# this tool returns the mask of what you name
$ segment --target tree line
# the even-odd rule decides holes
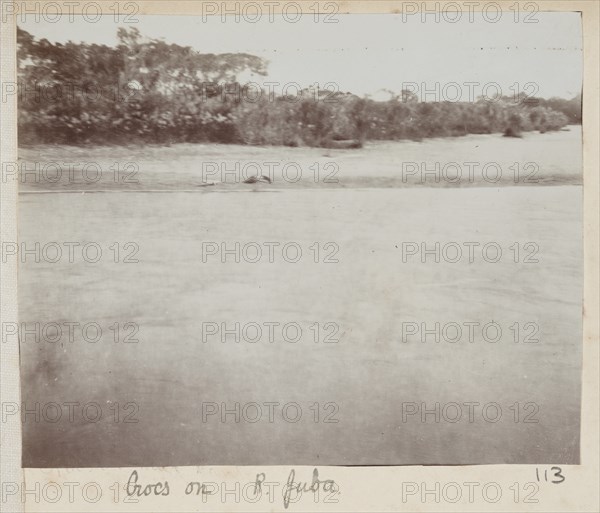
[[[357,146],[368,140],[392,140],[493,133],[519,137],[522,132],[559,130],[568,124],[581,123],[581,96],[568,100],[558,98],[504,97],[493,101],[481,99],[474,102],[421,102],[406,90],[384,102],[347,93],[305,89],[292,96],[280,95],[240,83],[239,75],[249,72],[259,77],[267,76],[267,61],[246,53],[204,54],[190,48],[142,37],[138,30],[119,28],[117,47],[80,43],[52,43],[44,39],[38,40],[20,28],[17,33],[18,62],[19,143],[104,144],[206,142],[270,145],[330,147],[338,141],[355,141]]]

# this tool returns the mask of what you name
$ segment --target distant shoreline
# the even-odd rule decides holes
[[[381,189],[432,188],[450,189],[482,187],[529,187],[582,185],[581,129],[572,126],[569,130],[541,134],[531,132],[518,139],[503,137],[499,134],[469,135],[465,137],[427,139],[421,142],[407,141],[369,141],[362,149],[354,150],[301,147],[226,145],[218,143],[132,146],[86,146],[46,145],[19,148],[19,162],[11,168],[11,179],[18,179],[20,192],[175,192],[265,192],[299,190]],[[262,175],[269,177],[271,183],[247,183],[248,178]]]

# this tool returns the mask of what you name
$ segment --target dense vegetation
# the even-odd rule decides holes
[[[37,41],[28,32],[18,29],[19,85],[19,137],[21,143],[136,143],[210,142],[256,144],[330,146],[337,140],[386,140],[500,132],[510,136],[517,136],[527,130],[558,130],[568,123],[581,123],[581,97],[571,99],[503,98],[493,102],[481,99],[475,102],[420,102],[406,90],[384,102],[359,97],[350,93],[304,90],[292,97],[278,96],[239,84],[238,77],[243,72],[251,72],[256,76],[266,76],[267,64],[261,58],[247,54],[201,54],[190,48],[155,40],[144,40],[136,29],[129,30],[119,29],[118,47],[70,43],[64,45],[43,40]]]

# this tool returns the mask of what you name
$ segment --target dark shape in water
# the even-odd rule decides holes
[[[272,183],[272,181],[269,177],[264,175],[259,175],[261,176],[254,176],[250,177],[242,182],[248,184],[252,184],[260,182],[267,183]]]

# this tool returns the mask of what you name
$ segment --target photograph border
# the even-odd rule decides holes
[[[365,467],[317,466],[320,481],[333,480],[340,490],[332,495],[321,489],[319,500],[311,494],[289,506],[288,511],[524,511],[537,512],[560,511],[597,511],[599,506],[599,309],[599,206],[600,188],[599,72],[600,52],[599,25],[600,3],[595,0],[517,2],[513,0],[481,1],[477,4],[495,3],[503,6],[533,4],[541,11],[578,11],[582,13],[584,66],[583,92],[584,256],[583,343],[580,465],[560,465],[564,481],[558,484],[536,480],[536,470],[551,472],[552,465],[393,466]],[[172,511],[277,511],[286,509],[280,493],[260,501],[244,500],[244,488],[255,483],[257,475],[265,474],[266,482],[277,483],[276,492],[286,484],[293,467],[297,481],[311,483],[314,466],[221,466],[199,467],[64,469],[21,469],[21,417],[14,415],[0,422],[0,483],[15,483],[32,491],[24,503],[21,492],[1,497],[0,511],[54,512],[109,511],[153,512]],[[3,4],[0,46],[1,74],[0,157],[3,162],[17,161],[17,95],[5,95],[7,85],[16,83],[16,16],[8,15]],[[348,0],[340,1],[294,0],[301,5],[336,4],[339,14],[399,14],[408,3],[433,11],[448,5],[464,7],[475,2],[447,1],[408,2]],[[114,15],[114,6],[118,3],[122,12],[131,12],[124,4],[136,4],[138,15],[201,15],[203,2],[189,1],[135,1],[97,0],[107,14]],[[0,343],[0,404],[11,402],[20,404],[19,348],[9,343]],[[423,484],[430,490],[451,483],[477,483],[473,500],[420,501],[420,494],[405,496],[405,483]],[[17,261],[9,260],[0,267],[0,319],[2,323],[17,322]],[[3,181],[0,193],[0,236],[2,241],[17,241],[17,181]],[[112,493],[116,482],[122,488],[135,470],[144,483],[170,482],[170,496],[147,496],[132,501]],[[186,484],[193,482],[214,483],[231,491],[240,485],[242,500],[235,501],[235,492],[228,492],[228,500],[220,501],[218,496],[185,495]],[[68,490],[68,483],[77,483],[72,501],[56,501],[35,492],[36,486],[42,491],[50,482]],[[526,502],[529,483],[538,483],[537,502]],[[26,6],[32,12],[49,1],[5,2]],[[237,5],[253,1],[233,2],[212,2],[231,11]],[[71,3],[75,12],[80,15],[85,1]],[[496,485],[500,487],[503,498],[494,501]],[[279,0],[273,10],[278,13],[287,0]],[[489,498],[480,491],[490,484]],[[96,488],[92,482],[103,492],[96,501]]]

